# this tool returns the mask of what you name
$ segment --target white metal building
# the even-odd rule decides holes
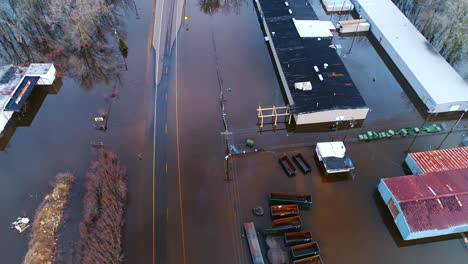
[[[420,98],[427,107],[429,112],[434,113],[453,111],[462,111],[468,108],[468,85],[463,79],[451,66],[433,47],[396,6],[389,0],[352,0],[356,11],[371,24],[371,31]]]
[[[56,70],[53,64],[47,63],[34,63],[27,67],[22,67],[10,65],[0,66],[0,132],[2,132],[15,111],[19,111],[36,85],[52,85],[55,79]]]
[[[336,12],[349,11],[353,10],[354,6],[351,2],[350,0],[322,0],[322,2],[327,12]]]

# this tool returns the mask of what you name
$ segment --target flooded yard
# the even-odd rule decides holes
[[[7,229],[10,223],[19,216],[33,217],[36,209],[46,194],[51,191],[53,182],[58,172],[71,171],[77,178],[71,194],[69,205],[65,212],[65,221],[62,232],[63,244],[58,247],[65,252],[61,263],[72,263],[72,254],[76,251],[78,239],[78,224],[81,219],[82,201],[85,172],[98,150],[91,143],[101,143],[117,152],[128,169],[130,201],[127,210],[128,221],[126,227],[129,254],[125,258],[132,263],[147,263],[151,255],[151,220],[150,216],[151,206],[151,182],[152,124],[154,96],[152,51],[148,41],[152,18],[152,3],[147,1],[123,1],[116,3],[118,11],[122,16],[119,20],[120,26],[115,28],[124,37],[129,49],[126,71],[113,34],[108,35],[112,53],[105,59],[99,54],[90,55],[89,62],[104,59],[100,65],[91,64],[85,70],[90,72],[85,79],[77,76],[76,67],[66,67],[62,63],[63,77],[56,80],[52,87],[37,86],[30,98],[25,115],[19,120],[12,122],[1,140],[3,149],[0,153],[0,225],[3,229],[0,241],[0,254],[4,263],[20,263],[26,253],[29,232],[19,234]],[[96,130],[93,118],[109,111],[107,131]],[[117,72],[102,64],[117,59],[120,65]],[[118,91],[118,98],[110,98],[113,91]],[[2,61],[2,63],[17,63],[14,61]],[[134,13],[136,4],[138,16]],[[110,112],[109,105],[113,100]],[[66,63],[74,63],[73,59]]]

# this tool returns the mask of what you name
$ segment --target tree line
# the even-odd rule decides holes
[[[117,41],[109,36],[124,37],[120,12],[125,9],[134,8],[133,0],[5,0],[0,2],[0,63],[7,63],[54,62],[70,74],[79,78],[82,85],[90,88],[95,82],[106,81],[122,67],[123,62],[116,46]]]

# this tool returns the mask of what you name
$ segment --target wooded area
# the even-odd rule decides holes
[[[119,11],[124,9],[133,8],[135,3],[131,0],[37,0],[33,1],[25,0],[6,0],[0,2],[0,63],[54,62],[70,74],[79,78],[83,86],[91,87],[94,82],[107,81],[118,70],[123,67],[124,63],[118,49],[117,40],[109,37],[113,35],[124,39],[125,32],[120,32],[121,24]]]

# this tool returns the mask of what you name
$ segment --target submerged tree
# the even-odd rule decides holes
[[[86,181],[86,192],[84,197],[83,218],[79,226],[81,238],[81,259],[80,263],[84,264],[105,263],[120,263],[123,259],[122,242],[123,244],[122,232],[123,232],[125,208],[127,200],[127,175],[125,167],[115,153],[106,149],[100,151],[96,160],[92,162],[87,172]]]
[[[240,7],[241,9],[242,5],[246,3],[246,0],[199,0],[199,4],[201,11],[202,11],[207,14],[211,15],[215,14],[218,10],[222,10],[225,13],[229,13],[233,12],[237,14],[240,12]]]
[[[116,41],[110,41],[109,37],[115,34],[122,23],[119,19],[119,6],[130,8],[134,6],[132,0],[37,0],[33,1],[25,0],[8,0],[0,2],[0,62],[12,63],[52,61],[60,65],[70,74],[79,78],[82,84],[87,87],[93,86],[93,82],[106,81],[118,71],[123,66],[123,62],[116,49]]]

